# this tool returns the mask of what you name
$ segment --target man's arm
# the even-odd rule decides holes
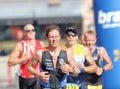
[[[39,52],[41,51],[37,51],[33,56],[30,62],[28,63],[27,68],[30,73],[36,76],[39,76],[39,71],[37,71],[34,69],[34,65],[35,66],[41,61],[39,59],[41,58]]]
[[[29,53],[24,55],[23,57],[19,58],[20,55],[22,51],[22,46],[20,42],[18,44],[17,42],[11,53],[8,60],[8,64],[9,66],[13,66],[20,63],[24,62],[26,60],[30,57],[30,54]]]
[[[86,66],[85,66],[82,68],[85,72],[90,73],[95,73],[97,69],[97,67],[93,58],[89,49],[89,47],[88,49],[85,45],[84,47],[85,59],[88,63],[90,65]]]
[[[105,48],[104,47],[100,47],[100,53],[101,57],[106,63],[107,64],[103,67],[104,69],[104,71],[109,70],[113,68],[113,65],[107,52]]]
[[[104,71],[112,69],[113,66],[109,56],[108,55],[108,54],[105,48],[104,47],[100,47],[100,55],[101,59],[105,61],[106,63],[107,64],[103,67],[97,67],[96,75],[97,73],[97,75],[101,75]]]
[[[41,79],[42,82],[48,82],[49,80],[50,74],[49,76],[47,71],[43,72],[45,71],[36,71],[34,68],[34,66],[38,64],[39,62],[41,66],[41,63],[42,51],[40,50],[36,52],[33,57],[31,61],[28,63],[27,68],[28,71],[35,76]]]
[[[68,72],[72,74],[73,76],[77,76],[79,73],[79,72],[74,60],[73,51],[71,50],[67,50],[67,55],[69,64],[63,63],[63,65],[61,65],[61,70],[66,73],[68,73]]]
[[[79,71],[74,59],[73,51],[69,51],[67,50],[69,62],[69,64],[72,68],[70,71],[70,73],[74,76],[78,76],[79,72]]]

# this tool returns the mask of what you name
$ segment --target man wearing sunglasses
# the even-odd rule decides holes
[[[26,67],[28,63],[31,59],[34,53],[38,50],[44,47],[44,43],[41,41],[39,41],[35,39],[35,35],[36,33],[33,25],[32,24],[28,24],[24,26],[24,39],[21,41],[17,43],[16,44],[14,48],[9,57],[8,64],[9,66],[13,66],[19,64],[20,64],[19,82],[19,89],[40,89],[38,82],[38,79],[34,76],[28,72]],[[34,67],[36,71],[39,71],[39,64]]]
[[[68,75],[67,80],[67,89],[73,89],[74,86],[74,89],[85,89],[84,86],[83,80],[84,78],[84,72],[92,73],[96,72],[96,68],[97,68],[93,59],[91,55],[90,51],[87,47],[80,44],[78,44],[79,30],[77,27],[71,26],[73,27],[70,27],[65,30],[65,34],[66,46],[68,49],[68,50],[72,50],[74,55],[74,60],[79,70],[79,75],[76,77],[71,76],[71,74]],[[89,65],[90,66],[85,66],[85,62],[87,61]]]

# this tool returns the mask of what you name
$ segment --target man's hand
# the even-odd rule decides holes
[[[70,67],[67,63],[63,62],[62,63],[60,66],[60,70],[61,69],[63,73],[69,73],[70,71]]]
[[[102,76],[103,70],[101,67],[97,67],[96,75],[100,76],[101,74]]]
[[[48,73],[49,72],[39,72],[41,73],[37,76],[41,79],[42,82],[49,82],[50,76]]]
[[[31,56],[30,52],[27,53],[22,56],[22,62],[26,62],[30,57],[31,59]]]
[[[79,62],[78,62],[77,66],[83,70],[84,70],[85,67],[83,63]]]

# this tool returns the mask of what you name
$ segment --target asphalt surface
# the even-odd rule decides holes
[[[10,85],[12,86],[1,86],[0,89],[19,89],[18,86],[14,85]]]
[[[7,63],[9,55],[5,56],[0,56],[0,70],[1,68],[0,75],[0,89],[19,89],[18,86],[18,77],[15,75],[18,73],[19,69],[19,65],[12,67],[8,67]]]

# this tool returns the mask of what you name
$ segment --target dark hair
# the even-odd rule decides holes
[[[46,33],[46,37],[48,37],[49,32],[53,30],[57,30],[61,36],[61,28],[60,30],[59,26],[55,25],[50,25],[45,28]]]

